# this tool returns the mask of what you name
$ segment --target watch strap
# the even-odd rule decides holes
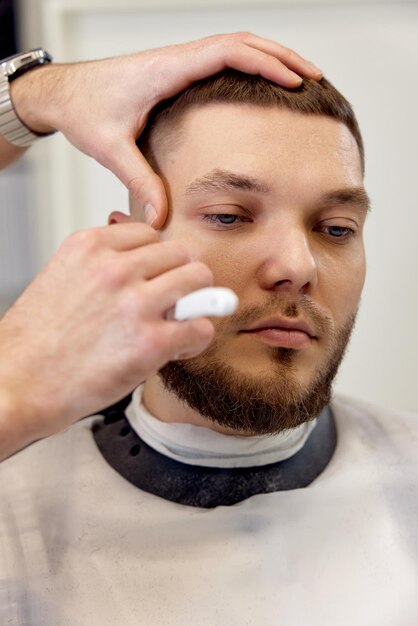
[[[19,118],[13,106],[10,96],[9,82],[7,78],[0,75],[0,133],[8,142],[20,147],[29,147],[39,136],[32,132]]]
[[[10,143],[19,147],[29,147],[36,139],[55,133],[38,133],[30,129],[19,117],[13,105],[10,93],[10,82],[25,73],[40,65],[51,62],[52,58],[49,54],[42,50],[35,50],[25,54],[14,57],[10,57],[2,62],[2,70],[0,73],[0,134]]]

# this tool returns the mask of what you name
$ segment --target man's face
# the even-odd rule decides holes
[[[157,132],[153,142],[153,149],[166,184],[170,203],[170,216],[160,234],[162,240],[179,240],[187,244],[195,259],[205,262],[213,272],[216,286],[230,287],[239,297],[238,311],[230,317],[212,318],[216,331],[215,339],[206,352],[188,361],[170,363],[160,374],[168,387],[202,414],[223,425],[253,433],[274,432],[314,418],[329,400],[330,386],[344,352],[354,321],[365,276],[365,263],[362,232],[367,208],[358,149],[354,138],[344,124],[326,117],[304,115],[285,110],[247,105],[212,104],[191,109],[181,122],[182,133],[176,149],[165,151]],[[247,332],[264,324],[279,327],[306,325],[305,330]]]

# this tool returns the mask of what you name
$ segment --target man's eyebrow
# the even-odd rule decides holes
[[[269,193],[270,189],[267,184],[252,176],[243,174],[238,174],[228,170],[218,169],[214,169],[203,176],[196,179],[186,188],[185,195],[193,195],[198,193],[240,190],[245,191],[250,191],[258,193]]]
[[[236,190],[249,191],[265,194],[272,192],[270,187],[264,182],[259,179],[249,175],[239,174],[228,170],[220,169],[214,169],[203,176],[197,178],[186,188],[185,195],[194,195],[200,193],[211,193]],[[350,187],[331,191],[323,195],[318,202],[322,205],[345,204],[356,206],[362,211],[366,212],[370,210],[370,199],[364,187]]]
[[[350,187],[329,192],[325,194],[320,198],[319,203],[321,205],[330,205],[339,204],[337,205],[349,204],[357,207],[362,211],[366,212],[370,211],[371,207],[370,199],[364,187]]]

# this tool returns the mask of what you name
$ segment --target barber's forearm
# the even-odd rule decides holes
[[[31,438],[29,433],[23,426],[23,421],[16,400],[8,390],[0,388],[0,461],[2,461],[31,443]]]
[[[10,83],[10,94],[13,105],[19,117],[23,122],[27,126],[33,131],[37,133],[49,133],[55,130],[49,121],[50,112],[55,102],[59,96],[59,86],[57,83],[58,78],[65,72],[64,66],[57,64],[50,64],[42,67],[38,67],[24,74]]]
[[[42,408],[31,402],[32,392],[26,388],[23,392],[1,382],[0,385],[0,463],[29,445],[41,439],[49,436],[58,431],[51,424],[51,420],[45,420],[43,414]]]
[[[25,125],[33,131],[40,133],[47,133],[54,130],[47,120],[50,106],[55,84],[55,74],[60,66],[37,68],[23,75],[10,83],[10,92],[13,105],[19,117]],[[22,148],[9,143],[4,137],[0,135],[0,170],[11,164],[23,155],[27,148]]]
[[[3,169],[21,157],[28,148],[22,148],[14,145],[10,143],[0,134],[0,169]]]

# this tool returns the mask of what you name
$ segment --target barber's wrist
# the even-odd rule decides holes
[[[49,119],[50,115],[51,103],[56,97],[56,91],[59,87],[56,80],[57,74],[60,66],[50,64],[39,67],[36,67],[20,76],[11,82],[9,86],[11,99],[17,114],[23,123],[31,130],[36,133],[45,134],[54,132],[56,130]]]
[[[27,432],[24,427],[20,418],[18,404],[14,395],[9,390],[0,387],[0,461],[4,460],[16,452],[30,443],[30,439]]]
[[[0,386],[0,461],[5,459],[34,442],[45,437],[52,435],[59,430],[53,428],[53,421],[50,419],[45,419],[44,411],[33,400],[33,396],[30,389],[26,389],[19,392],[14,386],[10,385],[6,386],[3,380]]]

